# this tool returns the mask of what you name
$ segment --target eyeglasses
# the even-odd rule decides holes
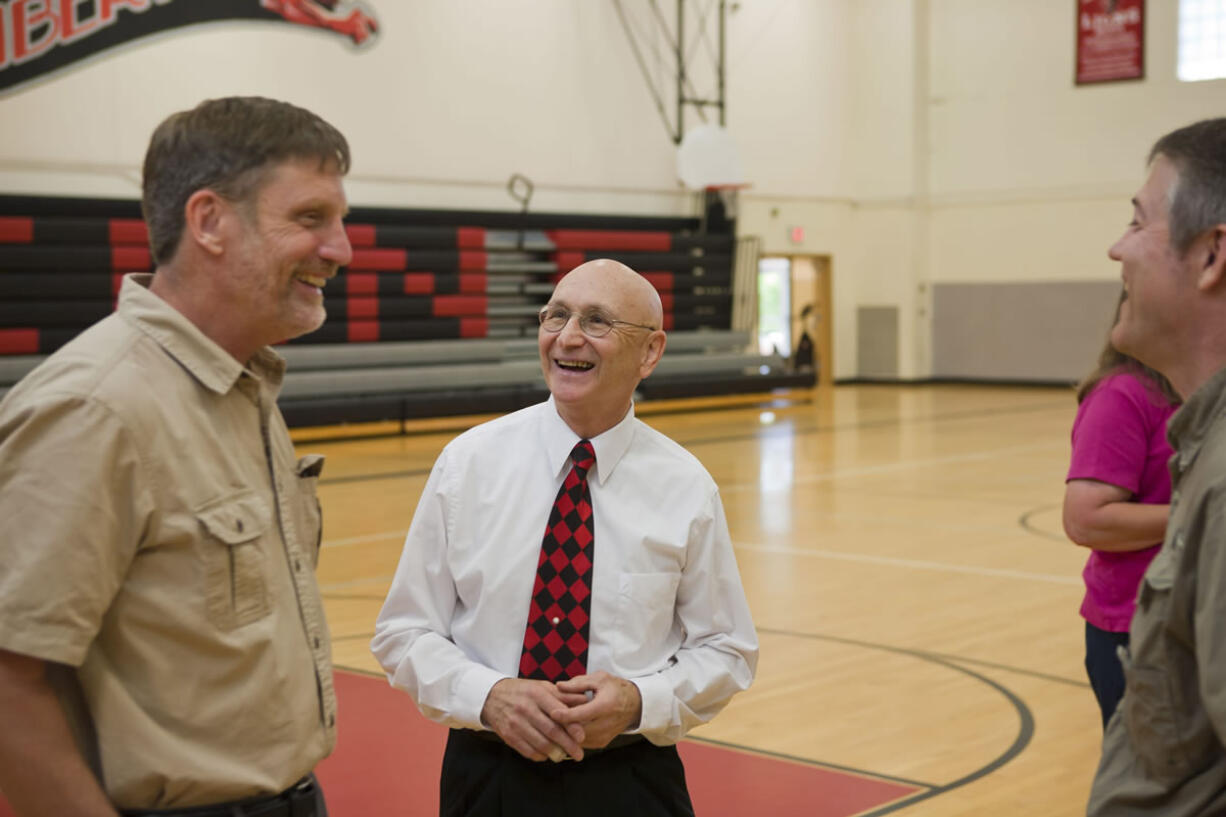
[[[596,338],[607,336],[617,324],[656,332],[655,327],[610,318],[598,311],[576,313],[562,307],[548,305],[539,310],[538,317],[542,328],[551,333],[557,333],[563,330],[572,316],[577,315],[580,330],[589,337]]]

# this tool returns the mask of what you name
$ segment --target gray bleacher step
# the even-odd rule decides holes
[[[349,397],[365,395],[462,388],[485,388],[508,385],[544,383],[539,365],[534,360],[438,365],[434,366],[365,368],[353,370],[334,370],[287,373],[279,397],[285,400],[342,395]]]
[[[537,358],[526,357],[498,362],[376,367],[287,372],[281,391],[281,399],[316,398],[339,395],[353,396],[463,388],[477,389],[516,385],[543,385],[543,378]],[[662,360],[652,377],[659,379],[725,374],[743,377],[781,372],[786,368],[781,357],[726,354],[685,355]]]
[[[460,362],[498,362],[506,357],[506,341],[486,339],[467,339],[461,340],[403,341],[382,341],[375,343],[307,344],[279,347],[277,351],[286,359],[288,372],[353,368],[430,365]]]
[[[513,273],[542,273],[549,274],[557,271],[557,264],[552,261],[522,261],[510,259],[504,259],[490,254],[486,262],[486,272],[493,274],[508,272]]]
[[[287,359],[288,368],[280,397],[286,400],[369,394],[404,393],[442,389],[474,389],[521,385],[543,386],[536,336],[458,340],[383,342],[363,344],[309,344],[278,347],[278,352]],[[741,376],[777,374],[786,370],[786,362],[776,354],[765,356],[750,352],[751,334],[738,331],[700,331],[669,333],[666,353],[652,377],[656,381],[722,374]],[[0,397],[44,359],[45,355],[0,357]]]
[[[19,355],[17,356],[0,356],[0,386],[12,386],[47,357],[43,355]]]
[[[516,231],[512,230],[485,230],[485,250],[521,249],[535,251],[553,251],[556,247],[543,231],[535,230]]]

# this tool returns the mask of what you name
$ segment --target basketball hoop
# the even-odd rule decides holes
[[[677,150],[678,177],[684,185],[698,194],[702,216],[702,229],[724,229],[726,223],[735,220],[737,208],[737,192],[748,185],[745,181],[736,147],[729,133],[721,125],[706,123],[689,130]]]
[[[726,217],[730,220],[735,220],[737,216],[738,192],[751,186],[747,182],[737,184],[727,184],[709,185],[704,188],[704,201],[708,202],[717,197],[723,206]]]
[[[700,191],[746,184],[736,147],[729,133],[722,126],[707,123],[698,126],[688,131],[677,150],[677,173],[682,183],[691,190]]]

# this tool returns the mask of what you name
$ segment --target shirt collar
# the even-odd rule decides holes
[[[251,376],[269,387],[273,400],[280,389],[285,369],[285,360],[269,347],[263,347],[243,366],[176,309],[148,289],[154,275],[147,273],[125,275],[120,290],[117,310],[120,317],[148,336],[204,386],[215,393],[224,394],[231,390],[244,373]]]
[[[212,340],[184,315],[149,290],[154,277],[149,271],[124,276],[124,283],[119,289],[119,316],[149,336],[208,390],[225,395],[245,373],[266,385],[275,400],[286,371],[286,361],[266,346],[259,351],[243,366]]]
[[[1168,424],[1168,439],[1176,452],[1176,461],[1180,472],[1186,471],[1190,467],[1206,438],[1217,421],[1226,414],[1226,367],[1218,372],[1202,385],[1172,416]]]
[[[603,485],[611,475],[630,446],[636,428],[633,402],[625,415],[619,423],[596,437],[590,439],[596,455],[596,463],[592,471],[598,484]],[[557,412],[557,407],[551,395],[543,413],[543,431],[545,451],[556,476],[564,476],[570,465],[569,456],[576,443],[582,440],[566,423]]]

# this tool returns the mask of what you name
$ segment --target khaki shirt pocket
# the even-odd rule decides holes
[[[195,513],[205,532],[201,548],[205,569],[205,606],[208,619],[221,630],[228,631],[256,621],[268,615],[271,610],[266,572],[266,557],[260,544],[270,525],[270,510],[265,502],[254,493],[247,492],[211,502]]]
[[[1173,669],[1165,665],[1166,657],[1160,649],[1150,649],[1131,656],[1121,650],[1126,680],[1125,694],[1120,704],[1125,727],[1132,746],[1147,775],[1156,781],[1169,783],[1184,779],[1192,770],[1179,731],[1177,706],[1173,694],[1170,674]],[[1165,621],[1169,610],[1174,579],[1174,559],[1155,559],[1144,577],[1138,593],[1138,609],[1143,610],[1150,621]]]
[[[299,516],[297,529],[300,533],[302,545],[306,548],[314,566],[317,566],[322,537],[322,510],[317,493],[318,483],[325,459],[323,455],[311,454],[298,459],[296,470],[298,480],[299,496],[297,504]]]

